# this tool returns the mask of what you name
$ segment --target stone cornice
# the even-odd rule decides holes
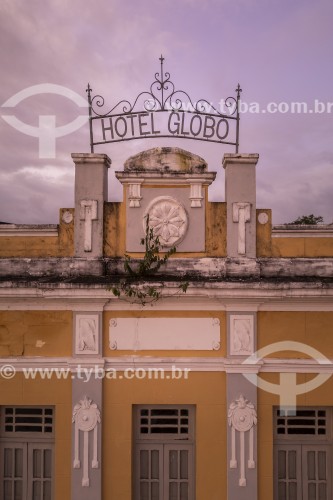
[[[199,283],[208,279],[221,282],[236,280],[253,281],[273,281],[278,284],[284,282],[312,282],[324,280],[333,280],[333,258],[269,258],[253,259],[245,258],[241,259],[233,258],[210,258],[171,258],[156,275],[156,281],[165,281],[194,280]],[[124,259],[100,258],[91,259],[63,257],[59,258],[0,258],[0,276],[2,280],[40,281],[54,285],[65,280],[69,281],[74,280],[80,283],[90,285],[101,283],[105,284],[115,281],[124,275]],[[136,259],[132,260],[134,267]]]
[[[139,369],[150,370],[159,369],[170,371],[175,367],[181,369],[187,369],[193,372],[215,372],[238,373],[320,373],[333,374],[333,359],[328,359],[326,363],[319,364],[315,359],[286,358],[266,358],[259,360],[255,365],[242,360],[233,360],[223,357],[175,357],[135,356],[125,356],[93,358],[87,359],[68,357],[4,357],[0,358],[0,365],[10,365],[17,372],[29,369],[33,371],[46,369],[53,370],[61,369],[68,370],[73,373],[87,369],[93,378],[94,369],[99,374],[102,369],[108,370],[112,369],[120,372],[128,369],[132,370]],[[55,376],[60,379],[59,372]]]
[[[32,236],[37,237],[46,237],[51,236],[58,237],[58,225],[55,224],[39,225],[13,224],[0,224],[0,237],[28,237]]]
[[[283,225],[274,225],[272,228],[272,237],[275,238],[283,237],[284,238],[325,238],[333,238],[333,224],[327,225],[320,224],[318,225],[297,225],[285,224]]]

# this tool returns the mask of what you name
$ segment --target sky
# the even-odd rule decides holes
[[[260,153],[257,169],[257,208],[272,208],[274,225],[289,222],[304,214],[322,215],[325,223],[333,223],[333,103],[333,59],[332,0],[116,0],[96,0],[92,2],[80,0],[2,0],[0,6],[0,60],[1,74],[0,97],[0,221],[23,224],[58,223],[59,207],[74,207],[74,170],[71,153],[89,153],[89,127],[85,117],[87,109],[67,96],[72,92],[86,100],[86,86],[89,81],[94,94],[102,94],[111,107],[123,98],[133,101],[141,91],[148,90],[159,67],[159,56],[165,56],[164,69],[169,72],[176,88],[186,90],[194,101],[203,98],[216,104],[230,95],[234,95],[237,84],[241,84],[244,107],[256,102],[260,112],[242,112],[240,124],[240,153]],[[198,141],[168,138],[164,139],[144,139],[100,146],[94,152],[108,154],[112,162],[109,177],[109,200],[121,201],[122,192],[113,172],[120,170],[128,157],[151,147],[164,146],[180,147],[203,157],[208,163],[209,171],[217,171],[217,179],[210,189],[210,200],[224,201],[224,172],[222,166],[223,153],[234,152],[229,146]],[[56,139],[53,158],[41,158],[38,138],[26,134],[29,129],[39,134],[39,123],[51,116],[57,129],[78,119],[85,123],[81,127]],[[312,113],[291,113],[293,102],[304,102]],[[56,85],[66,89],[67,95],[45,92],[49,85]],[[25,125],[18,130],[4,118],[10,115]],[[42,84],[43,92],[31,96],[28,89]],[[10,99],[22,90],[24,96],[9,107]],[[266,106],[275,102],[281,111],[269,113]]]

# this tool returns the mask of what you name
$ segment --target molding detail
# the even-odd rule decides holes
[[[242,314],[238,315],[230,314],[230,319],[229,354],[233,356],[238,356],[249,355],[253,354],[254,350],[254,315],[246,315]]]
[[[204,182],[200,179],[191,179],[190,190],[191,209],[192,208],[200,208],[202,205],[203,196],[202,193],[202,182]]]
[[[101,422],[100,412],[96,404],[86,396],[81,401],[74,406],[72,420],[75,425],[74,457],[73,468],[77,469],[81,468],[80,453],[80,438],[79,433],[83,431],[83,468],[82,487],[89,487],[89,432],[93,430],[93,457],[91,463],[91,468],[95,469],[99,468],[98,455],[98,434],[98,426],[97,424]]]
[[[137,208],[141,206],[140,202],[142,198],[141,193],[141,183],[144,182],[142,178],[141,182],[137,182],[129,183],[128,188],[129,207],[132,208]]]
[[[246,445],[245,438],[245,434],[249,433],[248,456],[248,460],[247,465],[249,469],[255,469],[254,452],[254,427],[257,423],[257,414],[253,404],[242,395],[230,404],[228,412],[228,423],[231,428],[231,453],[230,468],[238,468],[236,448],[236,430],[239,434],[239,446],[240,468],[239,487],[246,487],[245,464]]]
[[[238,222],[238,255],[246,255],[246,223],[250,221],[250,212],[251,204],[247,202],[238,202],[232,204],[233,210],[233,222],[236,223]]]
[[[264,225],[268,222],[269,218],[267,214],[268,213],[262,212],[260,214],[259,212],[258,218],[258,222],[263,225]]]
[[[117,342],[118,341],[112,341],[114,342],[110,342],[110,349],[112,350],[116,350],[118,349]]]
[[[220,350],[221,344],[222,343],[214,341],[212,344],[212,349],[215,350]]]
[[[73,214],[68,210],[67,210],[63,212],[62,217],[62,221],[67,224],[71,223],[73,220]]]
[[[75,316],[75,355],[94,355],[99,354],[99,314],[78,314],[78,312]]]
[[[80,220],[85,220],[84,229],[84,252],[92,252],[92,221],[98,219],[97,214],[97,200],[80,200]]]
[[[146,227],[146,216],[149,215],[149,225],[154,231],[154,235],[159,237],[160,244],[164,247],[171,247],[178,244],[182,241],[186,234],[188,226],[188,217],[185,209],[179,201],[169,196],[162,196],[154,199],[148,206],[145,212],[143,221],[144,231]]]

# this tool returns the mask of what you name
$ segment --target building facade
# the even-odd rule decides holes
[[[257,154],[225,154],[222,163],[225,174],[225,202],[208,202],[208,189],[216,177],[202,158],[177,148],[156,148],[129,158],[115,180],[124,186],[123,202],[108,202],[108,169],[111,161],[105,154],[72,154],[75,170],[75,208],[61,208],[59,225],[0,225],[0,451],[0,498],[7,500],[258,500],[328,500],[332,498],[333,412],[333,230],[332,226],[272,226],[271,210],[256,207]],[[146,254],[140,241],[147,236],[147,222],[164,253],[175,246],[176,252],[156,271],[132,276],[126,262],[134,272]]]

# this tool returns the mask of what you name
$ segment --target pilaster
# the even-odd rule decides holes
[[[103,256],[103,225],[104,203],[108,198],[108,171],[111,161],[107,155],[103,154],[83,154],[73,153],[72,157],[75,164],[75,211],[74,234],[74,242],[75,256],[79,257],[94,258]]]
[[[235,258],[245,257],[246,258],[256,258],[256,166],[259,156],[258,154],[225,154],[223,160],[223,167],[225,170],[225,195],[227,206],[227,256]]]
[[[227,440],[227,478],[228,500],[257,500],[258,467],[257,458],[257,387],[246,378],[243,373],[256,373],[258,367],[242,367],[242,362],[256,350],[256,312],[248,311],[227,312],[227,337],[229,366],[226,366],[227,378]]]
[[[96,311],[76,311],[73,318],[73,359],[71,368],[72,376],[72,455],[71,466],[72,474],[71,481],[72,489],[71,500],[102,500],[102,387],[104,375],[104,361],[102,355],[102,312]]]

